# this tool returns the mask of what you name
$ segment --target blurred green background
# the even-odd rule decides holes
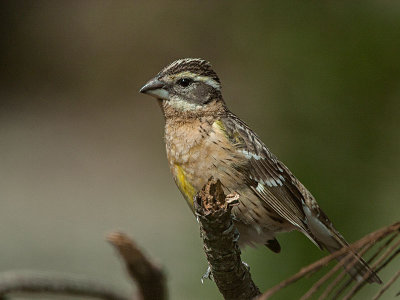
[[[112,248],[104,241],[105,233],[119,228],[130,235],[152,256],[165,266],[172,299],[221,299],[213,282],[199,283],[207,266],[197,223],[175,186],[168,170],[163,141],[163,119],[156,101],[138,93],[139,88],[163,67],[175,59],[185,57],[201,57],[211,61],[222,81],[224,97],[230,108],[250,125],[270,148],[312,192],[322,207],[349,241],[354,241],[371,231],[399,220],[400,138],[400,3],[396,1],[270,1],[266,2],[158,1],[2,1],[0,5],[0,61],[0,221],[0,271],[15,269],[54,270],[84,274],[113,284],[129,292],[130,286]],[[288,233],[278,237],[283,249],[279,256],[263,248],[243,250],[243,259],[250,265],[253,278],[263,291],[294,273],[301,267],[325,255],[300,233]],[[274,299],[295,299],[311,280],[277,295]],[[398,258],[381,275],[386,281],[400,265]],[[400,288],[398,284],[383,299],[391,299]],[[374,287],[368,287],[359,297],[375,293]]]

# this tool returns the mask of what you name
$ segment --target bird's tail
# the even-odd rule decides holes
[[[337,259],[339,261],[345,260],[343,266],[346,271],[354,280],[359,281],[365,280],[369,283],[376,283],[381,284],[382,282],[378,276],[369,266],[364,259],[352,250],[348,249],[345,254],[338,256]],[[339,250],[343,247],[348,247],[347,242],[346,245],[335,247],[324,245],[327,250],[331,253],[335,252]]]
[[[356,253],[351,249],[346,241],[338,231],[333,226],[328,217],[324,214],[322,210],[319,210],[319,216],[318,218],[312,215],[310,210],[306,206],[305,212],[308,218],[308,225],[311,235],[309,238],[315,243],[321,247],[326,249],[331,253],[338,251],[344,247],[348,248],[347,252],[337,258],[338,261],[345,260],[343,266],[346,271],[354,280],[359,281],[365,280],[369,283],[382,283],[381,279],[378,276],[368,265],[361,256]]]

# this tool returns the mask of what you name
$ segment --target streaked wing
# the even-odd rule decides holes
[[[247,163],[243,166],[238,166],[246,177],[247,184],[262,200],[280,216],[298,228],[320,247],[322,246],[315,240],[306,223],[306,217],[303,208],[308,195],[312,201],[314,201],[311,195],[291,173],[286,166],[277,159],[262,142],[256,134],[242,121],[233,114],[230,114],[227,118],[221,119],[226,135],[235,146],[236,150],[245,155],[247,159]],[[309,194],[304,195],[305,192]]]

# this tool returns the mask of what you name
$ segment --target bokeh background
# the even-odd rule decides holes
[[[111,283],[128,292],[131,287],[113,250],[104,240],[105,234],[119,228],[133,237],[151,255],[165,266],[172,299],[221,299],[213,282],[199,283],[207,266],[197,224],[174,184],[168,170],[163,141],[163,119],[157,103],[151,98],[138,94],[139,88],[169,62],[181,57],[201,57],[211,61],[222,80],[224,97],[230,108],[250,125],[277,156],[288,165],[317,198],[320,204],[349,241],[354,241],[371,231],[399,220],[400,138],[400,4],[395,1],[273,1],[265,2],[157,1],[2,1],[0,5],[0,82],[0,271],[16,269],[55,270],[82,274]],[[302,235],[294,232],[278,237],[283,249],[278,256],[263,247],[243,250],[243,258],[251,267],[253,278],[263,291],[324,254]],[[294,299],[309,283],[302,284],[277,295],[274,299]],[[386,281],[400,265],[398,259],[381,276]],[[375,290],[369,287],[359,295],[361,299]],[[398,285],[385,296],[390,300],[398,290]]]

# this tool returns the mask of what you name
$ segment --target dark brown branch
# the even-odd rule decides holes
[[[122,258],[133,282],[137,283],[139,292],[138,298],[143,300],[158,299],[162,300],[167,299],[167,290],[165,277],[163,272],[160,267],[151,262],[141,251],[129,237],[122,233],[117,232],[111,234],[107,237],[108,241],[114,246]]]
[[[109,287],[105,284],[85,278],[81,276],[46,272],[16,271],[9,271],[0,274],[0,299],[3,299],[4,296],[14,292],[23,293],[37,293],[58,294],[91,297],[108,300],[129,300],[130,298]]]
[[[208,182],[196,196],[194,200],[195,211],[200,225],[200,229],[204,244],[204,248],[211,271],[211,274],[218,288],[225,299],[252,299],[260,294],[259,290],[252,280],[249,270],[242,262],[240,256],[241,253],[237,242],[239,235],[231,217],[231,210],[234,205],[238,203],[236,195],[226,197],[223,191],[221,181],[210,178]]]

